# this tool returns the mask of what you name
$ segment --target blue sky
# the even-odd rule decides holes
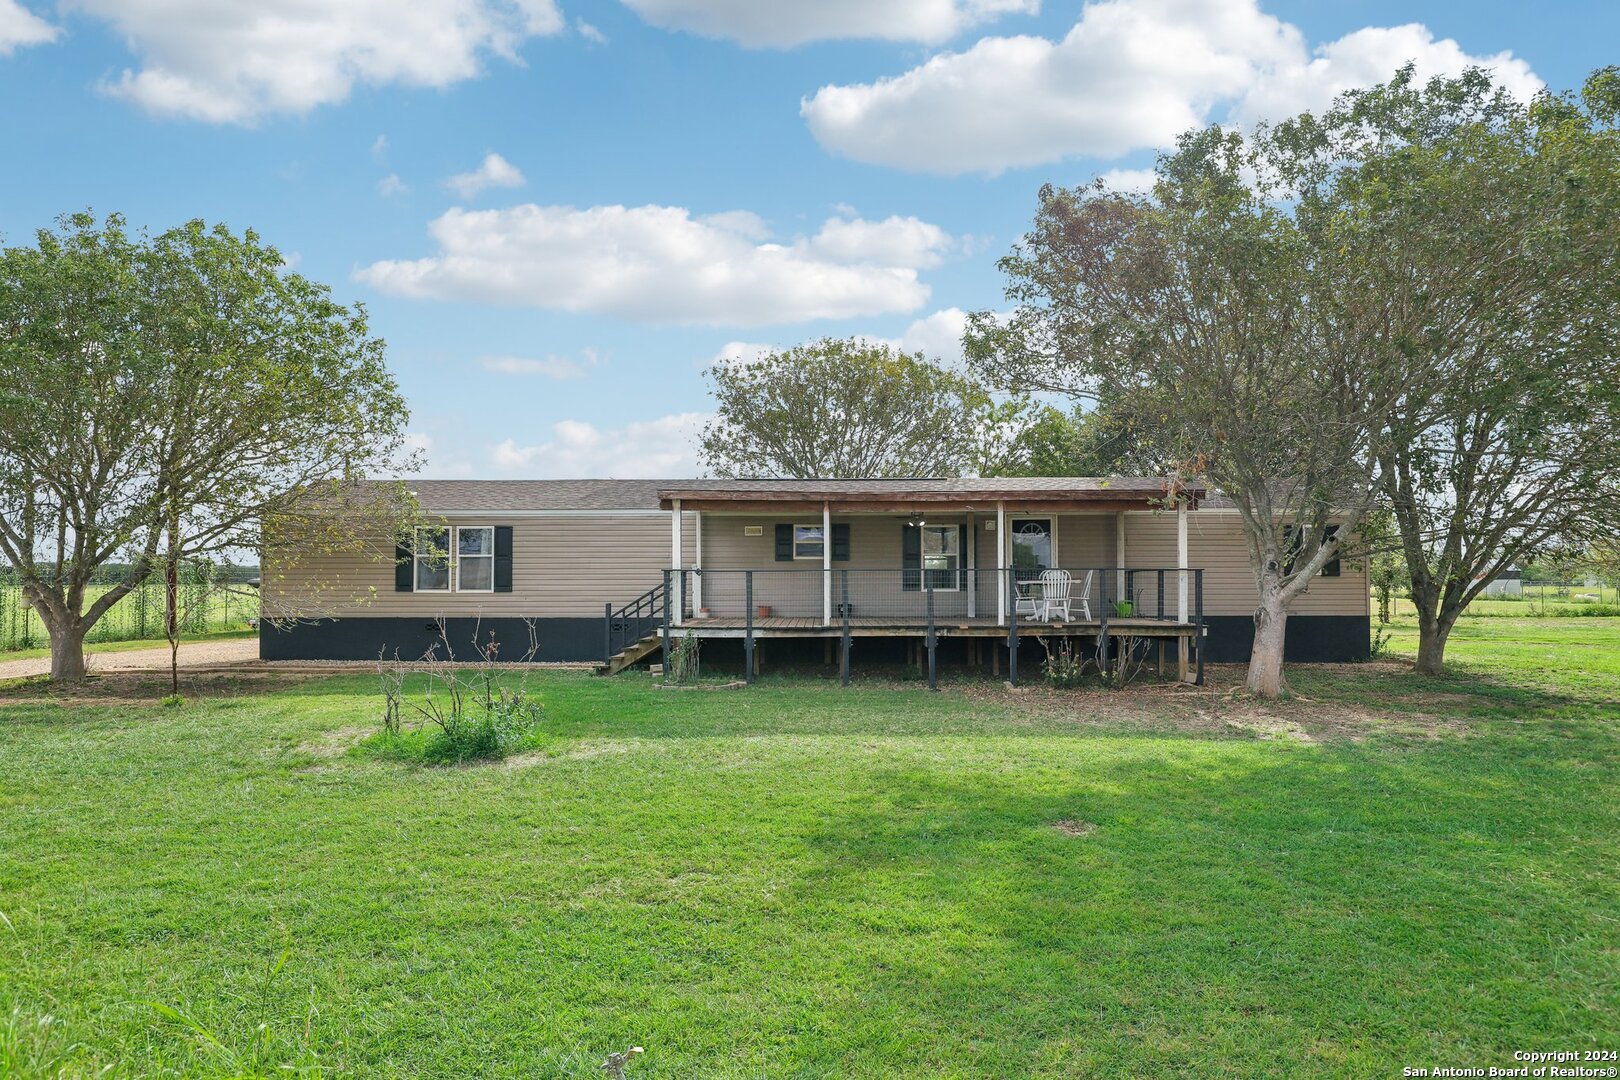
[[[1128,186],[1178,130],[1203,121],[1243,122],[1321,105],[1336,90],[1381,79],[1407,58],[1429,73],[1483,61],[1519,92],[1573,87],[1620,42],[1620,4],[1265,2],[1242,0],[796,0],[323,0],[0,0],[1,237],[17,244],[61,212],[89,207],[157,230],[193,217],[254,228],[345,301],[365,301],[413,410],[412,430],[435,476],[669,476],[696,469],[690,438],[710,408],[702,370],[717,357],[834,334],[885,338],[950,359],[962,312],[1000,306],[997,260],[1027,225],[1041,183],[1080,184],[1101,172]]]

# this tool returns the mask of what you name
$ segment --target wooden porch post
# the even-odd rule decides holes
[[[1177,505],[1177,534],[1178,622],[1185,625],[1189,620],[1189,583],[1188,579],[1189,551],[1187,504],[1184,499]],[[1186,681],[1188,674],[1190,641],[1185,635],[1177,635],[1177,676],[1179,681]]]
[[[1007,626],[1007,592],[1006,581],[1007,556],[1006,517],[1004,502],[997,502],[996,521],[997,573],[998,625]]]
[[[676,625],[680,624],[685,609],[685,577],[682,571],[682,515],[680,499],[673,499],[671,517],[672,525],[672,543],[671,566],[674,572],[675,587],[678,591],[677,602],[674,608],[673,618]]]
[[[823,626],[832,625],[832,537],[830,515],[830,503],[824,500],[822,518],[823,530]]]

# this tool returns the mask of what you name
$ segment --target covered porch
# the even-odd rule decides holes
[[[671,562],[660,598],[649,598],[636,623],[616,631],[623,640],[656,624],[660,633],[743,639],[753,669],[753,641],[773,637],[841,638],[847,674],[849,642],[856,637],[914,637],[931,653],[938,638],[1008,639],[1008,674],[1016,679],[1017,635],[1089,637],[1105,658],[1112,638],[1175,640],[1179,674],[1187,676],[1192,642],[1201,633],[1201,572],[1188,564],[1187,514],[1202,492],[1145,479],[1016,478],[989,480],[822,481],[711,481],[658,493],[672,517]],[[1174,558],[1162,542],[1145,551],[1156,563],[1134,562],[1127,526],[1128,513],[1174,521]],[[682,520],[689,522],[696,541],[683,551]]]

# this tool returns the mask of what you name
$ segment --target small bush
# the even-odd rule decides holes
[[[166,708],[176,708],[184,705],[184,699],[182,695],[176,694],[170,694],[161,699],[161,705]]]
[[[697,682],[700,674],[700,640],[693,631],[688,630],[685,634],[677,638],[672,642],[669,656],[665,666],[665,682],[674,684],[689,685]]]
[[[1083,684],[1089,664],[1070,638],[1060,638],[1055,649],[1044,636],[1038,639],[1047,655],[1043,665],[1043,675],[1047,685],[1060,689],[1073,689]]]
[[[1549,608],[1544,614],[1553,617],[1620,617],[1620,605],[1585,602],[1578,607],[1564,608]]]

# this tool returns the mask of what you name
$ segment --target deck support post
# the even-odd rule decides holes
[[[610,664],[613,652],[612,645],[612,603],[607,601],[604,605],[603,663]]]
[[[1178,585],[1177,622],[1185,626],[1189,620],[1189,584],[1188,577],[1189,553],[1187,503],[1184,495],[1177,505],[1177,569]],[[1178,681],[1184,682],[1188,680],[1189,658],[1189,639],[1183,635],[1178,637],[1177,675]]]
[[[936,634],[934,591],[931,583],[927,589],[926,605],[927,613],[927,671],[929,690],[937,690]]]
[[[1104,568],[1101,572],[1102,578],[1102,603],[1100,607],[1100,624],[1098,636],[1098,664],[1100,673],[1106,683],[1109,675],[1109,656],[1108,623],[1110,610],[1109,591],[1109,571]]]
[[[671,571],[666,570],[664,574],[662,646],[662,660],[667,680],[671,662]]]
[[[829,627],[832,623],[832,533],[830,517],[830,503],[824,500],[822,518],[823,574],[823,625]]]
[[[1201,686],[1205,683],[1204,660],[1205,645],[1204,638],[1203,594],[1203,570],[1198,568],[1195,572],[1196,599],[1195,612],[1195,636],[1193,644],[1197,654],[1197,664],[1195,684]]]
[[[1006,533],[1006,521],[1005,504],[999,501],[996,506],[996,552],[998,625],[1007,625],[1008,618],[1009,592],[1003,588],[1004,583],[999,580],[1001,576],[1007,569],[1008,547],[1009,542]],[[1016,621],[1016,603],[1013,607],[1014,621]]]
[[[841,620],[842,624],[841,683],[844,687],[848,687],[850,682],[850,655],[852,642],[850,628],[849,575],[848,569],[841,571]]]
[[[674,499],[672,503],[671,517],[672,525],[671,545],[672,549],[670,565],[677,574],[680,604],[674,609],[677,622],[684,616],[685,598],[685,582],[682,570],[682,515],[680,499]],[[666,574],[666,595],[669,585],[669,579]],[[666,602],[666,625],[668,622],[668,606]]]
[[[1014,686],[1018,686],[1018,623],[1015,587],[1015,573],[1009,569],[1004,574],[1004,588],[1000,590],[1003,602],[1012,613],[1007,621],[1008,629],[1008,683]]]
[[[754,629],[753,571],[749,570],[745,572],[745,634],[744,641],[745,665],[745,682],[753,683],[755,674],[754,656],[755,652]]]

